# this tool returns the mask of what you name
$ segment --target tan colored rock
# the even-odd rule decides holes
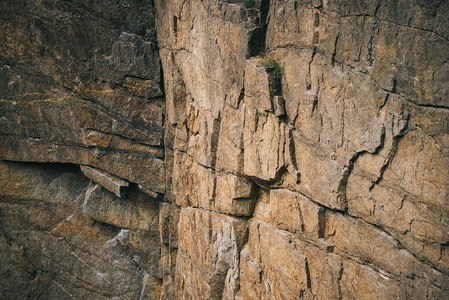
[[[0,298],[251,299],[449,299],[449,255],[448,164],[449,150],[448,29],[449,3],[445,1],[293,1],[190,0],[112,1],[109,6],[97,0],[47,1],[45,6],[26,0],[18,6],[9,0],[0,3],[0,159],[28,162],[24,164],[0,161]],[[90,183],[78,168],[81,164],[90,176],[102,184]],[[129,194],[122,194],[120,187],[129,183]]]
[[[303,229],[305,236],[313,239],[320,238],[324,236],[325,224],[325,208],[314,203],[305,197],[300,195],[299,196],[298,200],[304,227]]]
[[[259,198],[254,213],[254,217],[269,223],[281,229],[286,230],[292,233],[304,234],[304,238],[315,239],[324,236],[325,212],[324,208],[317,205],[305,197],[296,192],[284,189],[272,189],[269,193],[262,191],[259,194]]]
[[[357,109],[352,103],[356,103],[356,98],[360,97],[359,92],[351,83],[357,79],[350,74],[344,73],[337,76],[326,73],[325,68],[321,73],[325,76],[329,76],[328,84],[332,93],[327,89],[313,96],[311,100],[297,112],[291,111],[297,121],[296,128],[292,128],[292,136],[294,143],[294,163],[301,174],[301,182],[294,188],[316,201],[332,208],[341,209],[346,208],[346,181],[352,170],[352,165],[360,153],[368,152],[372,153],[383,144],[382,138],[384,133],[383,115],[377,116],[376,100],[383,95],[377,95],[378,91],[374,83],[370,82],[368,77],[357,80],[358,86],[367,93],[367,97],[371,98],[369,105]],[[323,101],[322,108],[326,112],[322,114],[314,111],[319,101]],[[347,89],[338,90],[332,86],[349,85]],[[364,112],[362,116],[357,115],[363,108]],[[311,91],[303,93],[306,96]],[[341,106],[345,108],[338,112]],[[355,130],[349,128],[361,128]]]
[[[175,132],[174,141],[174,146],[173,144],[174,149],[176,149],[185,152],[187,151],[187,147],[188,137],[186,126],[183,124],[179,124],[176,128]]]
[[[174,145],[176,126],[170,124],[166,124],[165,130],[164,143],[165,166],[166,166],[165,178],[165,182],[166,188],[164,196],[164,200],[168,202],[174,202],[174,198],[172,192],[173,167],[174,163]]]
[[[189,130],[191,134],[188,138],[186,153],[194,159],[198,163],[208,167],[212,167],[216,164],[217,146],[220,127],[220,119],[210,117],[209,113],[201,109],[196,109],[191,111],[190,116],[190,120],[188,123]]]
[[[293,233],[297,232],[301,232],[304,225],[303,223],[299,201],[297,194],[288,190],[280,189],[275,189],[270,191],[269,196],[266,202],[259,200],[255,212],[254,216],[259,219],[266,221],[279,228]]]
[[[176,297],[174,277],[175,279],[176,261],[178,250],[178,227],[180,208],[173,204],[160,202],[159,211],[160,250],[160,272],[162,276],[161,299],[172,299]]]
[[[174,54],[167,49],[161,49],[160,52],[162,67],[165,71],[164,83],[165,101],[166,101],[167,117],[168,121],[173,124],[182,124],[186,117],[186,106],[187,94],[186,88],[179,70],[176,66],[175,61]]]
[[[259,63],[259,59],[250,59],[246,61],[245,76],[245,102],[247,107],[251,110],[258,110],[262,112],[267,111],[273,112],[273,105],[271,101],[270,89],[269,84],[269,76],[265,68]]]
[[[159,227],[161,243],[166,244],[173,248],[178,248],[178,227],[180,208],[173,204],[160,202],[159,207]]]
[[[255,201],[255,188],[253,183],[246,178],[231,174],[220,174],[217,176],[216,191],[216,195],[214,203],[214,210],[224,213],[228,213],[237,216],[251,216],[253,212]]]
[[[429,299],[444,299],[448,297],[449,295],[449,291],[448,293],[447,289],[442,289],[434,285],[430,285],[428,294],[427,294]]]
[[[334,254],[324,252],[316,247],[312,247],[305,243],[299,243],[301,246],[307,258],[310,282],[310,290],[315,299],[335,299],[339,297],[341,292],[340,289],[342,272],[344,272],[341,258]]]
[[[447,171],[449,164],[449,158],[439,149],[444,149],[444,145],[438,142],[418,127],[415,131],[405,135],[398,143],[398,150],[391,163],[391,166],[385,170],[384,177],[386,181],[390,181],[399,186],[404,186],[405,192],[421,199],[427,206],[442,209],[447,221],[448,215],[446,207],[446,202],[448,195],[449,179],[440,175]],[[434,131],[440,130],[439,126],[435,128],[425,128]],[[435,114],[440,118],[446,118],[441,114]],[[440,234],[440,239],[443,238]]]
[[[175,199],[175,203],[180,206],[202,207],[210,210],[213,206],[215,181],[216,181],[214,172],[210,169],[203,166],[195,162],[186,154],[179,151],[174,151],[174,158],[173,183],[172,189]]]
[[[246,55],[248,47],[248,40],[245,28],[243,5],[225,2],[205,4],[198,0],[186,2],[174,1],[167,3],[160,1],[155,1],[155,8],[159,15],[156,21],[156,26],[161,47],[172,49],[177,67],[182,75],[186,90],[191,96],[197,107],[211,112],[210,117],[219,118],[219,113],[225,102],[237,108],[243,84],[243,75]]]
[[[341,262],[337,255],[325,253],[320,250],[301,241],[294,239],[293,235],[265,223],[256,221],[251,223],[249,236],[247,245],[242,250],[240,259],[241,271],[241,288],[238,295],[244,299],[264,299],[268,298],[281,299],[296,299],[302,297],[310,299],[317,297],[324,299],[338,297],[338,290],[341,268]],[[323,289],[321,284],[325,284],[329,288]]]
[[[245,107],[243,103],[239,109],[232,108],[226,105],[223,110],[223,114],[221,123],[220,132],[217,149],[217,157],[216,166],[217,170],[227,170],[236,173],[243,174],[244,156],[244,142],[243,138],[244,134],[245,118]]]
[[[244,177],[236,176],[231,178],[231,197],[234,199],[240,199],[251,198],[254,194],[254,190],[255,186],[253,182],[246,178]]]
[[[446,227],[448,211],[441,201],[445,196],[444,189],[430,189],[431,185],[435,184],[430,172],[425,175],[419,175],[424,168],[435,171],[447,164],[444,156],[431,150],[424,150],[424,147],[436,147],[438,142],[427,137],[420,129],[404,132],[408,124],[411,130],[415,123],[423,121],[418,117],[412,117],[413,120],[404,119],[403,113],[399,113],[392,100],[399,100],[397,96],[392,95],[390,101],[385,105],[390,112],[386,117],[386,128],[384,145],[376,155],[368,153],[361,155],[354,165],[354,171],[348,180],[347,191],[349,212],[366,220],[381,226],[393,235],[405,247],[418,258],[436,265],[441,256],[440,245],[445,243],[449,234]],[[432,160],[439,163],[433,165],[426,158],[414,159],[422,151],[432,153]],[[420,181],[419,185],[410,185],[403,182],[407,177],[406,172],[413,172],[413,180]],[[426,131],[437,131],[441,130],[438,125],[425,124]],[[396,165],[396,160],[414,169],[405,171],[403,166]],[[432,114],[438,115],[442,112],[432,111]],[[417,140],[422,140],[424,144],[413,142]],[[444,187],[444,181],[436,183]],[[399,172],[404,175],[390,175]],[[411,186],[420,186],[420,188],[411,188]]]
[[[342,256],[349,255],[351,258],[356,257],[361,261],[369,261],[375,266],[397,276],[410,276],[413,274],[420,278],[425,278],[429,281],[445,288],[449,288],[448,275],[417,259],[407,250],[400,246],[399,242],[387,233],[373,226],[358,219],[347,217],[341,214],[327,211],[326,214],[326,235],[335,245],[335,252]]]
[[[277,96],[273,96],[273,103],[275,115],[278,117],[283,117],[285,114],[284,100],[283,100],[282,96],[275,95]]]
[[[170,226],[170,218],[171,204],[169,203],[163,203],[163,202],[159,204],[159,226],[160,238],[161,244],[169,244]]]
[[[249,297],[266,298],[280,298],[285,297],[291,299],[299,298],[303,291],[307,289],[307,281],[306,262],[299,249],[295,249],[295,245],[291,241],[291,237],[287,234],[272,227],[268,227],[262,223],[253,222],[250,226],[250,233],[247,246],[249,250],[242,250],[241,265],[242,272],[241,277],[241,288],[240,295],[245,299]]]
[[[343,260],[341,280],[341,297],[344,299],[383,299],[387,298],[396,299],[406,298],[404,286],[398,281],[385,275],[379,273],[367,266],[358,264],[350,260]]]
[[[161,299],[173,299],[176,295],[174,280],[175,276],[176,266],[177,252],[177,248],[172,248],[165,244],[161,244],[161,257],[160,264],[163,282],[161,290]]]
[[[274,114],[260,113],[256,110],[247,109],[245,119],[244,144],[244,174],[248,176],[259,178],[263,180],[270,181],[277,179],[285,163],[284,158],[285,136],[285,125],[276,118]]]
[[[183,295],[187,298],[199,299],[206,298],[219,298],[232,299],[237,291],[239,282],[239,268],[238,259],[240,250],[243,245],[246,228],[246,221],[201,209],[187,208],[182,208],[179,222],[179,246],[176,269],[176,290],[178,295]]]
[[[293,133],[294,154],[296,159],[296,164],[301,175],[299,184],[293,187],[318,202],[326,206],[337,209],[343,209],[346,204],[345,197],[341,193],[341,180],[343,180],[344,172],[337,161],[333,160],[332,154],[327,153],[315,145],[306,140],[304,136],[300,135],[297,131]]]
[[[445,272],[449,269],[449,247],[446,245],[442,245],[441,248],[441,257],[438,263],[439,268]]]

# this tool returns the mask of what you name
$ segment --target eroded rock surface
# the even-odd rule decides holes
[[[0,267],[1,295],[4,299],[37,298],[50,298],[66,299],[82,297],[93,299],[108,299],[112,298],[133,299],[141,297],[145,299],[154,299],[160,297],[160,283],[161,277],[159,267],[160,253],[158,219],[159,203],[137,190],[130,192],[128,198],[120,198],[86,178],[77,167],[64,165],[50,165],[8,162],[1,162],[0,167],[0,188],[2,192],[0,210],[1,236]]]
[[[140,184],[153,191],[161,193],[165,191],[163,138],[164,102],[162,89],[159,54],[156,43],[153,6],[136,1],[44,1],[40,4],[31,1],[3,1],[0,5],[2,40],[0,66],[0,102],[1,159],[23,161],[72,163],[93,166],[124,179]]]
[[[202,299],[449,299],[449,94],[449,1],[325,1],[262,0],[48,1],[39,1],[3,1],[0,5],[0,165],[1,279],[0,298],[40,297],[45,298]]]

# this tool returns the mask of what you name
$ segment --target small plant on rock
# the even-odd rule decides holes
[[[285,67],[281,67],[277,61],[272,57],[266,54],[262,56],[257,56],[259,64],[272,72],[273,75],[278,78],[282,77],[283,72]]]

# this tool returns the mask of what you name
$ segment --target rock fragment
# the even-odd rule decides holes
[[[80,166],[83,173],[90,179],[100,184],[110,191],[114,193],[116,196],[121,197],[126,193],[126,189],[129,185],[129,182],[103,171],[96,168],[91,167],[87,166]]]

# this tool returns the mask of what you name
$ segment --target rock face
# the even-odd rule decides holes
[[[139,2],[112,1],[44,1],[39,4],[32,1],[3,1],[0,5],[2,34],[0,71],[1,107],[0,133],[2,137],[1,151],[3,159],[19,161],[54,162],[72,163],[93,166],[119,177],[139,184],[157,193],[165,193],[164,177],[163,123],[164,117],[164,99],[161,84],[160,62],[155,37],[153,6],[149,4],[144,5]]]
[[[449,1],[299,1],[281,0],[229,1],[211,0],[169,1],[8,0],[0,2],[0,298],[182,299],[449,299]]]

